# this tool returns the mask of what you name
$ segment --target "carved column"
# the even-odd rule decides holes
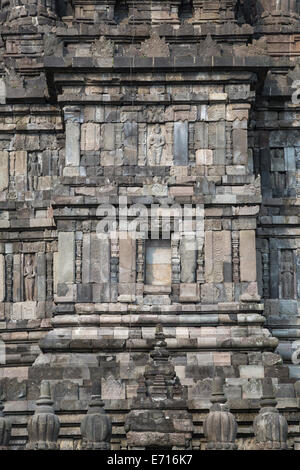
[[[269,268],[270,270],[269,261],[269,254],[270,253],[266,252],[262,254],[263,276],[263,298],[267,300],[270,296],[270,273]]]
[[[239,252],[239,232],[237,231],[233,231],[232,234],[232,254],[233,274],[233,282],[235,283],[239,283],[240,281],[240,264],[239,259],[240,261]]]
[[[198,237],[197,243],[198,247],[197,254],[197,281],[199,284],[203,284],[204,282],[204,246],[203,239],[199,238]]]
[[[80,150],[81,128],[82,117],[80,108],[74,106],[64,107],[65,133],[65,167],[63,171],[63,176],[80,176]]]
[[[188,145],[189,149],[189,161],[192,162],[190,163],[195,162],[195,158],[194,141],[194,124],[192,121],[189,125],[188,129],[189,129]]]
[[[225,122],[226,141],[226,164],[228,165],[232,165],[232,125],[233,124]]]
[[[144,239],[138,239],[137,242],[137,278],[136,295],[139,296],[143,296],[144,278],[144,274],[145,252],[145,243]]]
[[[75,258],[75,282],[79,285],[82,281],[82,247],[83,241],[82,236],[82,232],[77,232],[76,234],[75,249],[76,253]]]
[[[118,283],[119,261],[119,240],[116,238],[111,240],[111,256],[110,260],[111,286],[111,302],[117,302],[118,296]]]
[[[46,297],[47,301],[51,301],[53,296],[53,253],[51,252],[47,252],[46,255]]]
[[[147,124],[145,123],[139,123],[138,126],[139,137],[138,140],[138,166],[144,166],[146,165],[147,155]]]
[[[5,259],[6,269],[6,299],[7,303],[12,301],[12,297],[13,289],[12,291],[13,283],[12,277],[13,263],[13,255],[11,254],[7,254]]]
[[[175,302],[179,300],[180,286],[180,251],[179,249],[180,243],[179,239],[175,238],[174,234],[172,234],[171,243],[171,259],[172,281],[172,293],[173,301],[176,301]]]

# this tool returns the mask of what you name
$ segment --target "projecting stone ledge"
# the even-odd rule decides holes
[[[153,58],[149,57],[123,57],[115,56],[111,58],[81,57],[77,57],[67,56],[63,57],[51,56],[44,58],[44,67],[47,69],[58,69],[70,67],[82,69],[123,69],[121,70],[156,68],[163,69],[176,68],[180,69],[182,68],[201,69],[209,67],[222,68],[242,67],[243,68],[266,68],[282,66],[287,66],[294,67],[294,63],[292,63],[288,57],[284,57],[276,58],[268,56],[254,56],[242,57],[229,55],[221,57],[215,56],[188,56],[157,57]]]

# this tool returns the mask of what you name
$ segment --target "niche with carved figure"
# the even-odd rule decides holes
[[[35,258],[32,254],[28,254],[24,256],[23,278],[24,276],[24,300],[27,301],[34,301],[35,297],[36,277],[36,271]]]
[[[287,300],[296,299],[296,291],[295,260],[295,255],[294,250],[288,249],[284,249],[280,250],[279,259],[279,265],[280,269],[279,274],[279,298]]]

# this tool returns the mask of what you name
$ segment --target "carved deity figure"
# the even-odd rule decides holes
[[[294,271],[293,252],[290,250],[282,250],[281,269],[281,279],[282,299],[294,299]]]
[[[33,263],[33,261],[31,257],[27,257],[26,263],[24,267],[24,272],[25,294],[25,300],[28,301],[32,301],[34,298],[35,273],[35,269]]]
[[[28,166],[28,175],[29,187],[29,191],[33,191],[37,189],[38,185],[38,181],[39,175],[40,177],[42,173],[41,171],[41,167],[39,163],[38,157],[36,154],[32,154],[30,158]]]
[[[165,137],[161,134],[161,127],[157,124],[155,127],[153,132],[150,137],[149,143],[151,151],[152,151],[153,161],[155,165],[160,165],[162,156],[163,149],[166,143]]]

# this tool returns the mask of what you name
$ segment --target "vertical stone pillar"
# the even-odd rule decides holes
[[[9,180],[9,155],[7,151],[1,151],[0,154],[0,191],[2,191],[8,188]]]
[[[4,302],[5,298],[6,288],[5,269],[5,259],[3,254],[0,254],[0,302]]]
[[[240,281],[240,266],[239,245],[239,232],[237,231],[233,231],[232,234],[232,255],[233,275],[233,282],[235,283],[239,283]]]
[[[136,291],[136,295],[141,297],[141,301],[142,303],[143,293],[144,280],[145,262],[145,241],[142,239],[138,239],[137,242],[137,280]]]
[[[48,301],[52,301],[53,291],[53,253],[51,252],[47,252],[46,255],[46,300]]]
[[[111,256],[110,261],[111,283],[111,302],[117,302],[118,298],[118,283],[119,261],[119,240],[117,239],[112,239],[111,242]]]
[[[58,284],[69,283],[73,283],[75,279],[75,236],[73,232],[60,232],[58,235]]]
[[[13,259],[13,301],[15,302],[19,302],[23,301],[23,264],[22,259],[20,254],[14,254]]]
[[[172,294],[173,302],[178,302],[179,298],[180,286],[180,256],[179,243],[179,239],[176,238],[176,234],[173,233],[171,237],[171,268],[172,276],[171,280],[172,284]]]
[[[83,240],[83,236],[82,232],[76,232],[76,262],[75,260],[76,268],[76,283],[79,284],[82,282],[82,250]]]
[[[81,109],[77,107],[68,107],[64,109],[65,131],[65,167],[63,171],[63,176],[80,176],[80,146],[81,124],[82,120],[81,113]]]
[[[46,299],[46,258],[45,253],[38,253],[37,256],[37,277],[36,281],[37,285],[37,301],[45,301]]]
[[[119,271],[119,296],[118,300],[126,302],[128,301],[132,301],[133,296],[135,296],[136,270],[136,240],[132,239],[131,238],[128,233],[120,233],[120,247],[119,254],[120,258]]]
[[[256,282],[256,251],[255,230],[240,230],[240,270],[241,282]]]
[[[13,264],[13,258],[12,249],[11,245],[8,245],[8,248],[6,248],[5,264],[6,268],[6,302],[10,302],[12,301],[13,291],[13,282],[12,278]]]

